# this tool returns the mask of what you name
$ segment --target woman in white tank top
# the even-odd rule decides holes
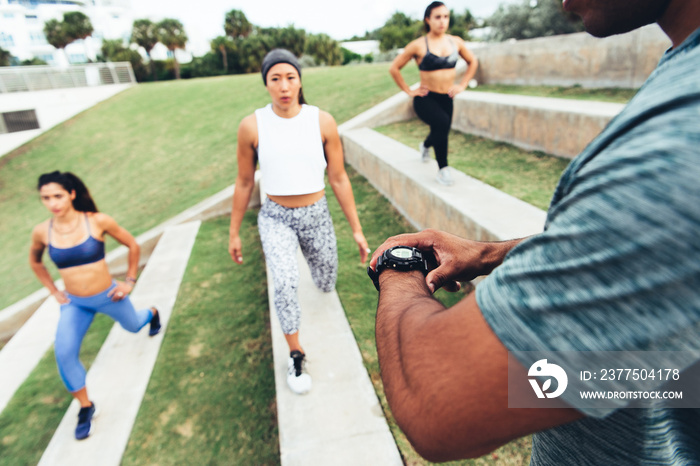
[[[288,384],[295,393],[304,393],[311,389],[311,378],[304,368],[305,353],[299,341],[300,311],[297,295],[298,277],[296,250],[299,245],[309,265],[315,285],[326,293],[334,290],[337,273],[337,253],[335,235],[326,202],[324,176],[326,172],[331,186],[353,231],[353,237],[358,246],[361,262],[365,262],[370,251],[359,221],[349,178],[344,168],[343,152],[335,121],[331,115],[305,103],[301,83],[301,69],[295,56],[287,50],[274,49],[265,56],[262,66],[263,80],[271,98],[271,103],[243,119],[239,125],[237,149],[238,171],[233,198],[230,232],[229,252],[236,263],[243,263],[242,247],[239,231],[254,185],[256,161],[260,163],[263,189],[267,196],[258,216],[258,225],[266,261],[273,275],[275,307],[290,350]]]

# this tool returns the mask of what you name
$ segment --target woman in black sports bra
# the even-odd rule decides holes
[[[98,211],[84,183],[72,173],[55,171],[40,176],[37,185],[42,203],[51,214],[51,218],[36,226],[32,233],[29,262],[38,279],[51,293],[60,305],[60,316],[56,332],[54,351],[59,373],[67,389],[81,404],[75,435],[76,439],[83,439],[89,436],[96,407],[89,399],[85,383],[86,372],[79,358],[81,343],[97,312],[107,314],[129,332],[136,332],[150,323],[149,335],[154,336],[161,330],[160,318],[156,307],[136,311],[128,296],[136,282],[139,259],[139,246],[133,236],[109,216]],[[127,274],[124,282],[114,280],[109,272],[105,258],[104,235],[111,236],[129,249]],[[41,259],[46,248],[50,258],[56,265],[63,280],[65,291],[59,291]]]
[[[433,146],[439,169],[437,181],[445,186],[453,183],[447,160],[448,138],[452,120],[454,96],[463,91],[474,76],[479,62],[460,37],[446,34],[449,24],[449,10],[443,3],[435,1],[425,9],[424,20],[426,35],[409,43],[404,50],[393,62],[390,68],[390,73],[400,88],[413,98],[414,109],[421,120],[430,126],[430,132],[425,141],[420,144],[419,149],[423,162],[429,161],[429,148]],[[412,59],[416,59],[420,72],[420,87],[412,89],[407,85],[401,74],[401,69]],[[462,79],[456,84],[456,64],[460,56],[467,62],[468,67]]]

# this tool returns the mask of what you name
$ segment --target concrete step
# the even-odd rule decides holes
[[[582,151],[623,108],[624,104],[566,99],[537,97],[508,94],[467,91],[455,96],[452,129],[466,133],[509,143],[526,150],[534,150],[565,158],[572,158]],[[411,99],[403,91],[338,127],[341,134],[353,129],[377,127],[416,118]]]
[[[274,290],[271,272],[267,269],[270,315],[281,462],[282,466],[329,465],[345,465],[352,466],[364,464],[391,465],[404,465],[373,386],[363,363],[362,357],[336,291],[324,293],[314,285],[309,268],[301,252],[297,249],[300,277],[298,293],[302,314],[300,340],[307,355],[307,369],[313,380],[313,389],[305,395],[297,395],[290,390],[286,381],[289,356],[289,350],[274,307]],[[264,187],[260,185],[260,198],[264,199]]]
[[[397,208],[417,229],[434,228],[450,232],[461,237],[485,241],[497,241],[528,236],[542,231],[546,217],[545,212],[527,203],[502,192],[453,168],[454,185],[447,187],[436,183],[437,163],[433,160],[423,164],[418,151],[368,128],[362,128],[343,132],[341,136],[346,160]]]
[[[75,441],[74,434],[79,408],[77,401],[72,402],[43,455],[39,465],[65,465],[86,464],[99,466],[106,465],[119,465],[150,378],[191,252],[201,222],[196,221],[169,228],[162,235],[132,294],[132,300],[137,310],[155,305],[159,309],[163,329],[159,335],[149,338],[147,334],[148,325],[137,334],[126,332],[117,324],[113,327],[96,358],[87,376],[88,390],[100,413],[94,424],[90,438],[84,441]]]
[[[456,96],[452,128],[462,132],[509,143],[526,150],[533,150],[571,159],[579,154],[605,127],[613,117],[621,111],[624,105],[613,103],[480,92],[464,92]]]
[[[274,306],[274,291],[272,286],[268,286],[273,352],[281,462],[282,466],[323,465],[355,465],[366,464],[399,465],[403,463],[372,384],[363,363],[361,355],[336,292],[324,293],[316,288],[303,255],[299,249],[297,255],[300,271],[300,280],[298,292],[303,317],[300,338],[307,355],[307,369],[313,380],[313,389],[305,395],[296,395],[288,388],[286,380],[289,355],[289,349],[281,329]],[[268,284],[272,285],[272,277],[268,268]]]
[[[4,347],[0,351],[0,398],[0,413],[4,410],[16,391],[30,374],[47,351],[53,345],[60,312],[59,303],[51,296],[39,308]]]

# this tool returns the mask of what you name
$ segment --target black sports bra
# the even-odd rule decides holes
[[[418,67],[420,71],[430,71],[455,68],[459,57],[459,52],[453,41],[451,41],[453,48],[453,52],[449,55],[445,57],[436,55],[429,51],[427,36],[425,36],[426,46],[426,53]]]

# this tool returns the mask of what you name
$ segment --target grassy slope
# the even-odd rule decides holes
[[[448,159],[450,166],[544,210],[547,209],[560,175],[570,161],[539,152],[528,152],[510,145],[455,131],[451,131],[449,140]],[[376,130],[413,148],[417,148],[429,131],[428,127],[417,119],[376,128]]]

